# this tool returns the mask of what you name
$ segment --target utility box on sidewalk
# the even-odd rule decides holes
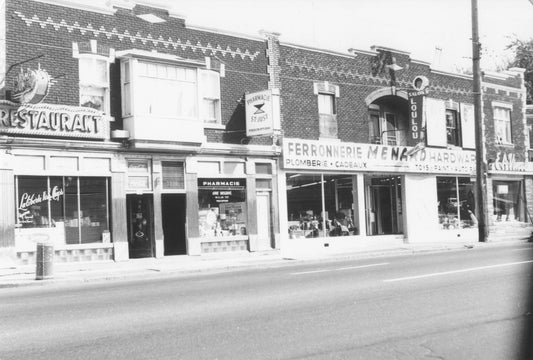
[[[54,249],[53,245],[46,243],[37,243],[36,260],[36,280],[42,280],[49,279],[53,278],[53,267],[54,253]]]

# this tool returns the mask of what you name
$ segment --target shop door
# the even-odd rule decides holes
[[[128,194],[126,199],[127,201],[128,230],[129,254],[130,258],[154,257],[153,214],[153,196],[150,194],[136,195],[138,194]]]
[[[368,235],[379,235],[398,234],[403,232],[402,228],[401,183],[401,177],[368,177],[366,180],[366,198],[367,220],[367,228]]]
[[[258,242],[258,251],[264,251],[272,249],[271,231],[270,200],[270,194],[267,192],[261,192],[256,194],[257,210],[257,220]]]
[[[186,236],[185,227],[186,211],[185,194],[162,194],[162,223],[164,238],[164,255],[182,255],[187,253],[186,244]]]

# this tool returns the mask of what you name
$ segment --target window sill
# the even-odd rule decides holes
[[[329,137],[319,137],[319,139],[317,140],[322,141],[337,142],[341,142],[341,140],[337,138]]]
[[[204,129],[212,129],[225,130],[226,128],[226,126],[222,124],[204,123]]]
[[[509,148],[513,148],[516,146],[512,143],[496,143],[495,145],[497,146]]]

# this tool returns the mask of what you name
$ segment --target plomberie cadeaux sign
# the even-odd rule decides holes
[[[378,171],[424,173],[438,173],[473,174],[475,170],[475,151],[428,148],[422,149],[409,157],[410,146],[392,146],[361,143],[345,143],[285,138],[283,142],[283,169],[346,171]]]

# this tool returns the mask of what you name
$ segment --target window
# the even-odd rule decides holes
[[[370,143],[379,144],[381,144],[382,138],[381,140],[380,120],[379,111],[374,110],[370,110],[369,115],[369,126],[370,140],[369,138]]]
[[[104,57],[95,55],[80,55],[79,60],[80,101],[80,105],[84,107],[88,107],[109,113],[109,103],[108,99],[109,95],[109,82],[108,59]]]
[[[58,177],[20,176],[16,178],[17,205],[17,215],[16,244],[17,248],[26,248],[33,238],[47,238],[57,245],[103,242],[109,230],[110,221],[109,210],[109,186],[107,178],[97,177],[78,177],[70,176]]]
[[[162,184],[163,189],[185,189],[184,180],[184,162],[162,161]]]
[[[121,63],[122,69],[123,78],[122,85],[122,90],[123,96],[122,109],[124,116],[132,115],[131,96],[131,61],[125,61]]]
[[[335,95],[331,94],[319,93],[318,96],[319,126],[320,128],[320,137],[329,138],[337,138],[338,136],[337,120],[336,115],[336,110]]]
[[[494,106],[494,123],[496,139],[496,142],[502,144],[512,144],[511,131],[511,109],[506,107]]]
[[[395,114],[391,113],[385,113],[386,125],[386,130],[385,135],[386,141],[386,145],[398,145],[398,131],[401,131],[398,129],[397,122],[397,118]]]
[[[138,83],[136,87],[138,93],[138,97],[143,100],[137,105],[140,115],[184,119],[192,119],[196,117],[196,92],[197,86],[195,69],[144,61],[139,61],[138,66]]]
[[[474,185],[469,178],[453,177],[437,177],[437,187],[438,209],[439,223],[442,229],[448,229],[452,230],[477,226],[477,220],[475,216],[475,206]]]
[[[290,238],[305,238],[358,235],[357,217],[354,211],[354,186],[353,177],[348,175],[336,175],[332,176],[304,174],[287,174],[287,209]]]
[[[247,235],[247,218],[246,195],[246,179],[226,178],[199,178],[198,183],[199,225],[200,237],[225,237],[232,236]]]
[[[457,111],[448,109],[446,109],[446,114],[445,112],[446,120],[447,145],[457,146],[461,146],[461,138],[459,120]]]
[[[201,112],[201,117],[206,124],[220,124],[221,120],[220,113],[220,82],[219,73],[208,70],[199,70],[201,102],[200,106]]]
[[[522,181],[505,181],[493,180],[493,205],[494,211],[493,215],[495,221],[525,221],[525,198],[523,192],[523,188]]]

